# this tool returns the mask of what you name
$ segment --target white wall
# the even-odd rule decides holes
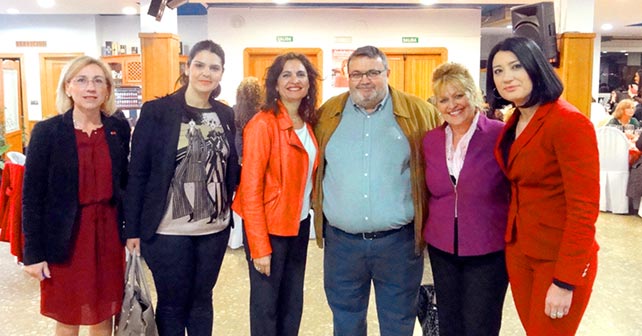
[[[140,40],[137,33],[140,31],[140,19],[138,15],[118,15],[116,16],[96,16],[97,25],[96,26],[97,40],[100,47],[104,46],[104,41],[114,41],[122,45],[126,45],[127,49],[127,53],[131,53],[131,46],[139,47],[138,48],[140,54]]]
[[[78,52],[96,57],[100,55],[100,50],[98,46],[96,27],[96,16],[92,15],[0,15],[0,53],[19,53],[24,55],[23,71],[26,77],[28,108],[29,119],[41,120],[40,71],[40,53],[59,53]],[[47,48],[21,47],[16,47],[16,41],[46,41]]]
[[[480,9],[398,10],[354,9],[281,9],[217,8],[210,10],[207,16],[182,16],[178,18],[178,30],[181,40],[190,47],[200,40],[209,38],[221,44],[226,52],[226,70],[222,84],[221,98],[234,104],[236,88],[243,76],[243,50],[248,47],[314,47],[323,49],[324,69],[320,69],[325,77],[330,78],[331,70],[332,49],[352,49],[368,44],[380,47],[444,47],[448,49],[448,60],[463,63],[475,75],[479,66],[480,50]],[[35,120],[41,119],[39,68],[39,53],[79,52],[96,57],[100,56],[100,48],[106,40],[117,41],[130,47],[134,45],[139,46],[139,16],[54,15],[0,15],[0,53],[21,53],[25,55],[25,70],[29,118]],[[47,48],[16,48],[15,41],[47,41]],[[329,80],[323,83],[324,100],[343,91],[332,87]],[[294,36],[294,43],[276,43],[276,35]],[[405,44],[400,40],[404,36],[419,36],[419,44]],[[352,43],[335,43],[336,36],[350,36]],[[239,23],[239,17],[244,23],[240,26],[232,23]]]
[[[480,25],[481,15],[479,9],[427,9],[397,10],[360,9],[266,8],[210,8],[208,15],[209,38],[220,44],[226,52],[226,70],[223,78],[221,98],[233,104],[235,100],[235,90],[243,75],[243,49],[248,48],[268,47],[289,48],[322,48],[324,64],[321,70],[324,78],[330,78],[332,65],[332,49],[352,49],[369,44],[379,47],[444,47],[448,49],[448,60],[461,63],[470,69],[474,77],[478,73],[480,54]],[[323,82],[324,100],[346,90],[333,88],[329,80]],[[404,36],[419,36],[419,43],[407,44],[401,43]],[[293,36],[293,43],[276,43],[276,36]],[[337,36],[350,36],[352,43],[334,43]]]

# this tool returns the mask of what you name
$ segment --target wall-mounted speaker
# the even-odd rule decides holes
[[[555,19],[554,6],[553,2],[543,2],[534,4],[511,7],[511,16],[514,35],[529,38],[536,42],[548,59],[557,59],[558,52],[557,45],[557,39],[555,25]]]
[[[164,12],[166,6],[167,0],[151,0],[150,6],[148,10],[147,14],[152,16],[156,18],[156,21],[161,21],[162,16]]]
[[[169,8],[174,9],[188,2],[188,0],[167,0],[167,2],[166,6]]]

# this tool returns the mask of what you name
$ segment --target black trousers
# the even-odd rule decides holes
[[[478,256],[457,256],[440,250],[429,245],[428,249],[434,280],[438,312],[440,336],[470,336],[474,335],[485,336],[499,335],[501,324],[503,305],[508,283],[504,251]]]
[[[252,336],[294,336],[298,335],[303,306],[303,288],[308,245],[309,241],[310,216],[301,222],[298,235],[289,237],[269,235],[272,250],[271,263],[271,273],[269,277],[256,271],[250,256],[249,248],[247,242],[247,237],[244,232],[244,243],[248,264],[251,290],[250,295],[250,327]]]
[[[157,235],[149,241],[141,241],[141,252],[152,273],[157,293],[156,320],[160,336],[184,336],[186,331],[191,336],[211,336],[213,327],[213,315],[212,294],[213,288],[217,280],[229,239],[230,226],[224,230],[214,234],[199,236],[185,236]]]

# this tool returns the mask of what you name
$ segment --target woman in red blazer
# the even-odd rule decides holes
[[[492,49],[488,58],[487,89],[491,109],[511,104],[516,107],[500,136],[495,151],[496,157],[511,183],[512,194],[506,234],[506,257],[510,284],[518,314],[528,335],[574,335],[589,301],[596,273],[598,244],[595,240],[595,224],[599,210],[599,163],[596,136],[591,122],[569,103],[559,98],[563,90],[561,82],[537,45],[530,39],[514,37],[500,42]]]

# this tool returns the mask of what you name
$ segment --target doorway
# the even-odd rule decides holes
[[[22,73],[22,55],[18,54],[0,54],[0,123],[5,141],[8,146],[8,151],[23,152],[25,136],[25,111],[26,103],[24,99],[25,84],[24,77]]]
[[[40,69],[42,120],[49,118],[58,114],[56,107],[56,93],[59,79],[64,67],[70,60],[83,55],[82,53],[42,53],[40,56]]]
[[[299,53],[305,55],[321,74],[323,68],[322,49],[318,48],[246,48],[244,51],[244,77],[253,76],[259,79],[260,83],[264,83],[265,77],[267,73],[267,69],[271,66],[275,58],[279,55],[289,52]],[[318,82],[317,102],[322,103],[322,85]]]
[[[432,88],[432,74],[434,69],[441,64],[447,61],[447,48],[382,48],[381,50],[386,54],[391,72],[389,79],[389,84],[396,89],[419,97],[426,100],[433,95]]]

